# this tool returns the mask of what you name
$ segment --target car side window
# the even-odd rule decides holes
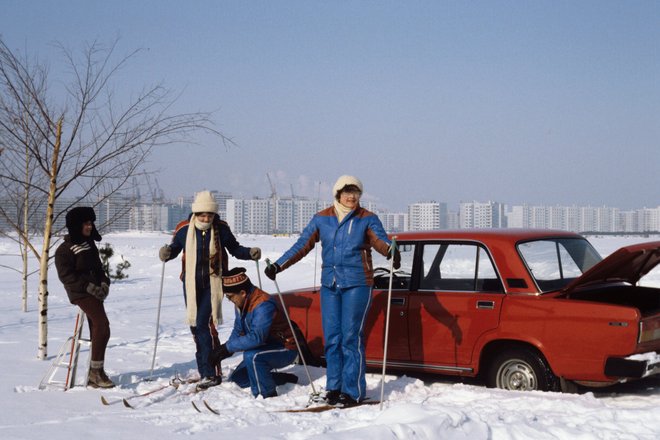
[[[411,278],[413,264],[415,244],[402,243],[398,243],[398,248],[401,255],[401,265],[399,269],[394,271],[392,282],[392,288],[396,290],[410,290]],[[374,288],[379,289],[388,289],[390,276],[390,261],[377,252],[372,251],[372,264],[374,268]]]
[[[502,292],[502,285],[486,249],[474,243],[447,243],[445,244],[425,244],[422,253],[422,278],[420,284],[420,290],[475,291]]]
[[[555,239],[553,240],[540,240],[522,243],[518,247],[522,257],[539,287],[543,292],[559,289],[565,286],[572,280],[582,275],[584,271],[591,267],[598,261],[598,257],[585,240],[579,239]]]

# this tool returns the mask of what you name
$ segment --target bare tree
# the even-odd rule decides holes
[[[10,230],[0,229],[0,234],[10,238],[18,243],[22,259],[22,268],[3,266],[22,274],[22,310],[27,313],[28,276],[39,271],[29,272],[28,259],[30,252],[38,256],[38,252],[32,247],[32,238],[39,233],[29,222],[30,219],[38,218],[43,211],[45,199],[42,195],[30,190],[34,187],[44,188],[46,183],[45,176],[41,173],[35,173],[32,167],[34,163],[29,145],[34,145],[43,142],[43,136],[35,125],[35,119],[29,115],[39,113],[33,96],[44,96],[45,92],[47,72],[43,67],[33,65],[26,59],[22,66],[16,64],[17,59],[5,57],[0,45],[0,67],[2,74],[0,81],[1,92],[0,97],[0,143],[5,154],[0,162],[0,217]],[[15,70],[22,67],[24,81],[7,81],[11,76],[9,70]],[[4,85],[10,85],[10,94]],[[9,69],[5,68],[7,63],[11,63]],[[2,178],[11,175],[12,179]]]
[[[2,208],[0,214],[40,262],[39,277],[39,335],[38,358],[45,359],[47,355],[48,266],[54,221],[63,216],[70,207],[92,199],[95,206],[128,187],[133,177],[139,174],[153,148],[182,141],[191,142],[188,137],[200,131],[210,133],[226,146],[232,142],[212,127],[211,114],[202,112],[171,114],[175,100],[170,91],[159,85],[144,89],[134,97],[125,102],[115,96],[116,86],[113,82],[121,69],[139,50],[119,58],[115,56],[116,42],[107,48],[95,42],[85,48],[78,56],[61,46],[57,46],[70,75],[63,90],[50,91],[49,70],[39,62],[30,63],[27,56],[19,57],[0,39],[0,144],[4,149],[0,169],[0,189],[19,206],[29,200],[39,201],[46,212],[42,232],[43,242],[40,250],[18,217]],[[72,202],[57,209],[54,203],[64,195]]]

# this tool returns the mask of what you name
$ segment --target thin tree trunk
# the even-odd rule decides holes
[[[29,223],[28,215],[29,213],[29,160],[30,155],[27,141],[26,143],[26,150],[25,183],[23,206],[23,222],[22,253],[23,266],[22,271],[22,308],[23,312],[28,312],[28,245]]]
[[[23,267],[22,270],[22,311],[27,313],[28,309],[28,249],[25,241],[21,244],[23,245],[22,252]]]
[[[61,143],[62,119],[57,122],[57,129],[55,143],[52,158],[52,168],[51,170],[44,235],[44,242],[40,260],[39,308],[39,337],[38,358],[44,360],[47,356],[47,323],[48,301],[48,267],[50,240],[52,231],[53,216],[56,187],[58,158]]]

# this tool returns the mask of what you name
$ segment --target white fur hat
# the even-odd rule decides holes
[[[204,212],[217,213],[218,209],[218,205],[210,191],[202,191],[197,193],[194,201],[192,204],[192,213],[202,213]]]
[[[336,198],[339,192],[347,185],[353,185],[359,188],[360,192],[363,192],[363,186],[361,181],[356,177],[348,175],[341,175],[338,179],[333,187],[333,194]]]

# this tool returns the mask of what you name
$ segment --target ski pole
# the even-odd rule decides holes
[[[315,249],[314,268],[314,276],[313,289],[315,292],[316,288],[317,270],[317,264],[318,250],[318,246],[316,246]]]
[[[285,304],[276,279],[273,280],[275,285],[277,294],[279,298],[282,305],[283,311],[293,335],[300,358],[304,366],[305,371],[311,386],[313,395],[316,396],[318,395],[310,375],[307,364],[302,352],[296,333],[294,329],[286,308]],[[266,262],[268,268],[272,265],[270,261],[267,257]]]
[[[259,266],[259,261],[257,260],[255,260],[256,265],[256,269],[258,277],[259,288],[262,290],[262,285]]]
[[[159,336],[159,325],[161,309],[163,290],[164,279],[165,269],[165,262],[163,262],[162,265],[160,286],[160,290],[158,304],[156,327],[155,341],[152,360],[149,378],[150,381],[152,378],[155,362],[158,342]]]
[[[393,280],[394,262],[394,255],[397,248],[396,241],[396,237],[393,237],[391,242],[390,251],[390,275],[387,300],[386,322],[385,327],[384,350],[381,384],[380,406],[380,410],[383,410],[384,387],[385,380],[386,364],[388,344],[389,328],[391,297]]]

